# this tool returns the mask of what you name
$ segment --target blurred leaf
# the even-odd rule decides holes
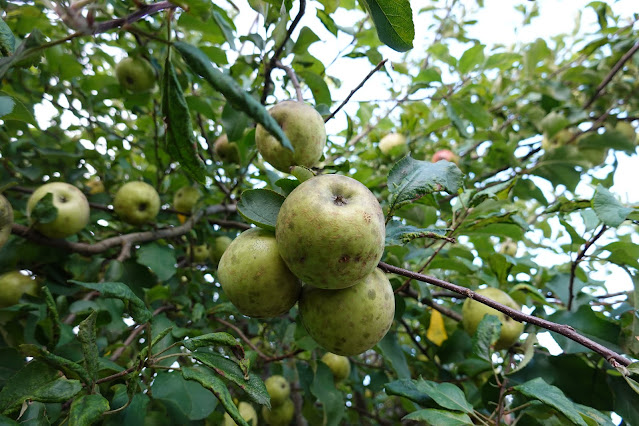
[[[15,120],[24,122],[32,125],[37,128],[39,127],[32,113],[26,108],[24,104],[17,99],[12,97],[3,91],[0,91],[0,119],[6,121]],[[2,36],[2,24],[4,23],[0,18],[0,50],[1,52]]]
[[[438,346],[441,346],[444,341],[448,338],[442,314],[438,311],[431,308],[431,313],[429,325],[426,336],[429,340]]]
[[[332,100],[330,91],[324,79],[319,75],[313,72],[309,71],[301,71],[297,73],[299,76],[308,86],[310,88],[317,106],[323,104],[328,106],[332,105]]]
[[[396,51],[403,52],[412,49],[415,32],[412,17],[412,12],[409,0],[361,0],[372,16],[380,41]]]
[[[103,396],[96,394],[84,395],[74,400],[71,406],[69,416],[69,426],[90,426],[100,419],[105,411],[109,410],[109,403]]]
[[[137,262],[148,267],[151,271],[155,273],[160,280],[165,281],[172,277],[176,272],[176,259],[175,250],[165,245],[161,245],[157,243],[148,243],[139,248],[137,252]]]
[[[466,139],[470,137],[469,133],[468,133],[466,124],[463,121],[458,114],[458,113],[450,102],[446,102],[445,105],[446,112],[451,122],[462,138]]]
[[[15,37],[12,32],[8,25],[3,21],[5,20],[0,19],[0,57],[6,57],[12,55],[15,51]]]
[[[402,379],[406,378],[410,378],[411,374],[406,359],[406,357],[398,340],[397,334],[390,330],[377,345],[384,359],[389,362],[392,368],[396,373],[398,378]]]
[[[613,131],[607,131],[603,134],[595,133],[590,133],[577,139],[577,144],[579,148],[610,148],[624,152],[630,155],[634,154],[636,146],[635,141],[629,140],[622,132],[611,130]]]
[[[536,334],[532,333],[529,333],[523,345],[524,356],[514,369],[506,373],[509,374],[513,374],[522,369],[533,359],[534,354],[535,346],[538,342]]]
[[[435,425],[458,426],[472,425],[474,424],[467,414],[435,409],[423,409],[411,413],[403,417],[402,420],[424,421],[428,424]]]
[[[207,382],[207,370],[200,367],[189,367],[183,366],[181,374],[177,372],[158,372],[151,386],[153,398],[160,400],[166,405],[168,412],[172,419],[172,424],[185,424],[189,421],[195,421],[204,419],[210,415],[217,406],[215,398],[208,387],[201,382]],[[227,388],[222,384],[225,391]]]
[[[117,282],[89,283],[85,283],[73,280],[70,280],[70,282],[89,289],[99,291],[104,297],[108,297],[120,299],[126,303],[128,303],[128,309],[132,317],[137,323],[142,324],[146,323],[152,318],[152,314],[146,307],[143,301],[136,296],[125,284]]]
[[[514,389],[531,398],[537,399],[546,404],[554,408],[567,417],[574,423],[578,425],[587,426],[574,405],[564,394],[560,389],[547,383],[541,378],[536,378],[520,385],[515,386]]]
[[[233,32],[233,28],[231,26],[223,16],[215,9],[212,13],[213,19],[220,29],[226,40],[232,50],[236,50],[235,41],[235,36]]]
[[[598,185],[592,200],[592,207],[595,212],[601,221],[608,226],[617,227],[623,223],[626,218],[633,210],[632,208],[624,207],[614,196],[614,195],[601,185]]]
[[[182,375],[186,380],[195,381],[205,388],[211,391],[218,399],[222,404],[224,408],[231,417],[238,425],[249,426],[247,422],[241,416],[237,407],[233,402],[232,397],[223,381],[217,377],[208,369],[202,366],[197,366],[193,367],[182,367]]]
[[[459,61],[459,69],[460,73],[465,74],[467,73],[477,66],[481,64],[484,60],[484,51],[485,45],[477,44],[464,52]]]
[[[217,90],[222,93],[235,109],[244,112],[260,124],[282,143],[282,145],[292,151],[294,150],[290,142],[276,121],[270,116],[268,112],[257,100],[241,89],[241,87],[230,77],[213,68],[210,61],[202,51],[196,47],[183,42],[175,42],[172,47],[176,48],[190,68],[197,74],[202,77]]]
[[[243,192],[237,206],[238,211],[242,217],[249,222],[269,231],[274,231],[276,224],[279,211],[285,199],[283,196],[274,191],[266,189],[254,189],[252,190],[247,190]]]
[[[473,347],[473,353],[481,359],[491,362],[492,348],[499,338],[501,331],[501,323],[495,315],[485,315],[479,323],[475,333],[472,337]]]
[[[53,222],[57,218],[58,210],[53,203],[53,193],[49,192],[40,199],[36,204],[32,210],[30,216],[30,220],[34,223],[40,223],[45,224]]]
[[[339,425],[345,414],[345,408],[343,394],[335,388],[332,372],[327,365],[321,362],[317,364],[315,375],[310,390],[322,405],[324,419],[323,424],[327,426],[334,426]]]

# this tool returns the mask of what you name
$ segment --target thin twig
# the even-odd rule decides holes
[[[372,76],[374,74],[384,66],[388,59],[384,59],[378,63],[376,67],[367,74],[364,78],[358,85],[358,86],[353,89],[342,103],[323,121],[327,122],[335,116],[346,104],[350,99]]]
[[[623,66],[639,49],[639,41],[637,41],[630,50],[623,55],[620,59],[612,68],[609,73],[599,85],[593,95],[585,105],[584,104],[583,110],[591,106],[597,98],[599,98],[602,93],[604,89],[612,80],[617,73],[621,70]]]
[[[569,291],[567,309],[569,311],[571,310],[573,301],[573,293],[575,277],[576,269],[578,265],[584,258],[588,249],[604,234],[607,229],[608,229],[606,225],[602,225],[600,231],[584,244],[583,248],[579,251],[576,258],[571,266],[571,270],[569,284]]]
[[[296,97],[298,102],[304,102],[302,91],[299,81],[294,71],[291,67],[284,65],[279,59],[275,62],[275,66],[285,71],[290,80],[293,85],[296,92]]]
[[[496,302],[469,289],[437,278],[417,273],[387,264],[381,261],[378,266],[384,271],[388,273],[392,273],[408,277],[419,281],[426,282],[468,297],[502,312],[517,321],[529,323],[560,334],[588,348],[601,355],[614,367],[621,365],[626,366],[630,365],[630,360],[600,344],[580,334],[571,326],[556,323],[524,313]]]

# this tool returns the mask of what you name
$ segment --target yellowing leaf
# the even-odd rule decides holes
[[[439,346],[448,338],[444,324],[443,317],[439,311],[432,309],[430,323],[428,328],[426,337],[432,342]]]

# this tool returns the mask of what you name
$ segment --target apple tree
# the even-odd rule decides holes
[[[0,1],[0,424],[140,425],[216,424],[327,425],[350,424],[520,425],[573,424],[582,425],[639,424],[639,234],[639,210],[613,189],[621,160],[636,155],[639,102],[638,16],[624,16],[606,2],[592,1],[582,13],[596,18],[596,26],[525,43],[492,45],[470,35],[483,1],[336,0],[162,1]],[[356,354],[327,354],[303,320],[297,298],[311,287],[296,280],[336,274],[326,263],[300,260],[286,295],[274,280],[242,280],[240,295],[259,308],[276,301],[275,315],[245,315],[222,287],[245,271],[272,276],[264,245],[222,256],[244,230],[267,236],[277,232],[279,210],[289,195],[318,176],[345,175],[362,185],[379,204],[383,247],[368,259],[380,288],[387,288],[393,312],[381,335]],[[368,335],[377,309],[360,307],[384,291],[359,291],[336,309],[331,296],[359,285],[345,278],[313,300],[319,320],[338,318],[326,331],[346,341]],[[339,253],[343,238],[366,240],[348,215],[333,218],[344,229],[323,241],[327,225],[315,226],[315,211],[306,211],[307,225],[287,230],[290,258],[323,240],[317,255],[336,256],[351,272],[364,267],[363,257]],[[80,189],[89,204],[89,215],[73,196],[51,191],[29,203],[39,186],[60,181]],[[300,118],[298,106],[278,117],[268,109],[293,99],[321,119]],[[540,18],[534,1],[517,6],[523,27]],[[291,128],[314,134],[321,149],[304,156],[308,137],[292,136]],[[302,204],[319,202],[320,191],[305,193]],[[349,208],[349,200],[340,196],[331,201]],[[326,55],[324,44],[342,46]]]

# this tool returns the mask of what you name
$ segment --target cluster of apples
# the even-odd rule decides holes
[[[377,265],[383,253],[385,241],[385,224],[381,206],[371,191],[355,179],[339,175],[319,175],[304,181],[289,194],[281,207],[274,232],[256,228],[245,231],[231,243],[219,262],[218,278],[226,295],[243,315],[260,318],[277,317],[289,311],[297,302],[302,323],[312,338],[321,346],[337,355],[355,355],[370,349],[382,339],[390,327],[394,316],[394,294],[389,281]],[[258,124],[256,132],[256,145],[263,158],[278,170],[289,172],[292,166],[313,167],[320,159],[325,143],[326,135],[322,116],[307,104],[286,100],[274,106],[269,112],[282,128],[294,147],[294,153],[282,147],[278,141]]]

